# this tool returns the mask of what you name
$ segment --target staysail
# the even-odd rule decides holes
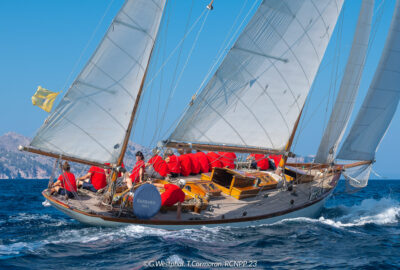
[[[156,38],[166,0],[128,0],[123,6],[113,21],[102,41],[91,58],[55,110],[40,129],[30,144],[31,147],[54,154],[67,156],[100,163],[116,163],[120,153],[137,96]]]
[[[375,157],[375,153],[379,145],[389,126],[398,105],[400,96],[400,1],[397,0],[394,13],[386,41],[381,58],[366,97],[351,129],[337,157],[338,159],[349,160],[364,160],[373,162]]]
[[[292,1],[288,0],[264,0],[261,4],[251,20],[239,37],[212,78],[198,96],[194,100],[169,138],[169,142],[182,142],[239,147],[284,150],[286,144],[310,89],[338,18],[343,2],[342,0],[321,0],[317,1],[305,0]]]
[[[364,0],[362,3],[356,29],[354,36],[352,45],[338,94],[334,105],[333,110],[321,141],[315,160],[316,163],[331,163],[334,159],[338,145],[342,138],[349,121],[352,112],[359,87],[366,58],[373,14],[374,0]]]

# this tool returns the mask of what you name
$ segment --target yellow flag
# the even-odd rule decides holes
[[[60,92],[53,92],[43,88],[39,85],[36,92],[32,97],[32,104],[39,107],[47,112],[50,112],[53,106],[53,104],[56,98]]]

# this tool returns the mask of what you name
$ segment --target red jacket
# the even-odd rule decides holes
[[[162,177],[166,177],[169,172],[168,166],[166,162],[158,155],[154,155],[148,162],[148,163],[152,164],[155,171],[159,173]]]
[[[191,161],[192,167],[192,174],[199,174],[201,169],[199,160],[198,159],[196,155],[197,154],[191,153],[190,153],[186,155],[190,156],[189,157]]]
[[[200,164],[201,171],[202,173],[206,173],[210,171],[210,168],[208,159],[206,154],[202,152],[198,152],[195,154]]]
[[[259,169],[261,170],[265,170],[269,169],[269,163],[268,159],[265,155],[259,154],[251,154],[250,156],[254,157],[255,159],[256,164],[257,162],[257,167],[261,168]]]
[[[169,161],[167,163],[169,170],[171,173],[180,174],[181,172],[181,168],[180,164],[179,159],[176,155],[173,155],[169,156]]]
[[[187,176],[191,174],[192,170],[192,164],[190,159],[188,155],[184,154],[182,156],[181,154],[178,158],[179,161],[181,166],[181,170],[180,174],[183,176]]]

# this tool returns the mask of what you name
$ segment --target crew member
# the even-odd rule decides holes
[[[282,155],[278,155],[270,154],[269,157],[270,158],[274,160],[275,166],[277,169],[279,166],[280,162],[282,158]]]
[[[63,173],[59,176],[57,181],[53,184],[49,194],[52,194],[57,193],[61,195],[67,195],[69,199],[70,198],[75,198],[74,193],[76,193],[77,189],[75,177],[70,171],[70,167],[69,162],[65,161],[62,167],[63,171]]]
[[[253,160],[251,167],[255,169],[255,168],[259,168],[261,170],[268,170],[269,168],[269,160],[265,155],[259,154],[252,154],[248,156],[247,159],[248,161],[249,159]]]
[[[182,190],[186,183],[186,181],[182,179],[180,179],[178,183],[179,186],[172,184],[166,184],[154,183],[153,185],[157,187],[164,188],[165,190],[161,195],[161,206],[172,206],[177,203],[178,203],[177,214],[177,219],[181,219],[181,203],[184,202],[185,198],[185,194]]]
[[[145,165],[143,153],[141,151],[137,151],[135,155],[136,158],[136,162],[131,173],[127,173],[125,179],[128,188],[130,189],[137,183],[142,183],[144,180]]]
[[[146,168],[148,175],[153,178],[164,179],[167,175],[169,172],[167,163],[157,154],[159,154],[159,150],[157,149],[153,149],[153,156],[146,164]]]
[[[84,189],[91,190],[89,191],[95,192],[106,187],[107,183],[106,176],[106,169],[100,168],[101,167],[92,166],[89,170],[87,174],[77,179],[77,183],[78,187],[82,187]]]

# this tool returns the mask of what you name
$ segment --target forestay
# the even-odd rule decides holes
[[[239,37],[214,75],[186,112],[170,137],[171,141],[251,147],[280,150],[284,149],[310,89],[334,28],[342,6],[343,0],[321,0],[317,1],[305,0],[264,0],[249,23]]]
[[[79,75],[55,110],[41,128],[31,143],[33,147],[49,152],[102,163],[106,162],[115,163],[121,152],[121,148],[127,129],[139,88],[141,84],[157,34],[166,0],[130,0],[125,3],[113,21],[105,36],[88,63]]]
[[[397,1],[395,6],[394,13],[388,35],[380,61],[366,97],[348,136],[345,141],[337,157],[337,158],[347,160],[374,160],[376,150],[388,127],[393,117],[399,102],[400,94],[400,1]]]
[[[371,23],[373,15],[374,0],[364,0],[362,3],[356,29],[354,36],[352,45],[338,94],[330,118],[319,147],[315,160],[318,163],[331,163],[334,159],[338,145],[342,138],[349,121],[352,112],[359,87],[365,62],[371,29]]]

